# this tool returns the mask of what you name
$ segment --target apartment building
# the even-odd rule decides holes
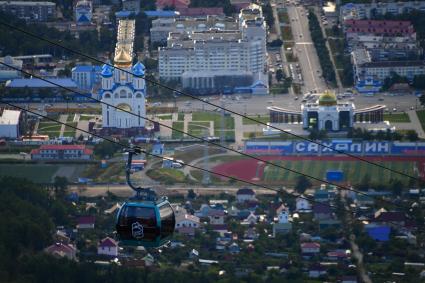
[[[42,1],[38,2],[32,1],[0,1],[0,10],[4,12],[10,13],[16,16],[21,19],[29,21],[47,21],[52,20],[56,18],[56,4],[52,2]]]
[[[152,21],[152,26],[150,30],[151,42],[166,42],[170,32],[171,33],[190,33],[198,31],[207,31],[211,29],[226,30],[238,30],[238,24],[235,19],[230,17],[225,17],[207,16],[205,17],[192,17],[170,18],[159,18]]]
[[[31,159],[34,160],[88,160],[92,159],[93,151],[89,149],[84,145],[55,145],[42,145],[40,148],[31,150]]]
[[[253,4],[246,8],[241,10],[237,20],[237,25],[228,24],[234,30],[226,30],[226,25],[207,29],[201,31],[175,32],[170,33],[167,39],[167,47],[159,47],[159,73],[161,78],[166,79],[184,80],[185,86],[194,89],[199,89],[201,79],[203,91],[220,90],[225,87],[234,87],[238,85],[219,85],[212,82],[219,76],[233,76],[242,74],[250,76],[252,80],[237,80],[229,78],[228,81],[257,83],[254,78],[260,77],[258,73],[264,73],[266,68],[266,26],[260,5]]]
[[[341,20],[356,19],[354,20],[365,19],[369,19],[381,15],[390,14],[397,15],[410,12],[416,10],[425,11],[425,1],[408,1],[406,2],[383,2],[361,3],[357,4],[351,3],[344,5],[340,8],[340,16]]]

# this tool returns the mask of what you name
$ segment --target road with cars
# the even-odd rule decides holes
[[[327,88],[326,84],[322,76],[322,72],[316,50],[311,39],[308,21],[308,10],[301,6],[297,6],[290,4],[286,5],[289,18],[295,43],[293,51],[298,59],[302,72],[302,76],[304,81],[303,94],[313,90],[317,92],[321,92]]]

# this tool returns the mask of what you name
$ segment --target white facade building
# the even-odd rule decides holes
[[[20,122],[21,111],[11,110],[4,109],[2,112],[0,109],[0,138],[8,138],[15,139],[19,137],[19,120]]]
[[[303,195],[300,195],[303,197],[298,197],[296,200],[296,210],[299,211],[307,211],[312,209],[311,205],[309,201],[305,199]]]
[[[13,79],[20,78],[23,74],[19,71],[4,65],[0,64],[0,81],[5,81]],[[17,68],[22,69],[23,63],[23,61],[21,60],[16,59],[10,56],[6,56],[2,58],[0,58],[0,62],[11,66]]]
[[[119,24],[118,33],[118,41],[115,51],[114,64],[117,69],[105,64],[102,68],[101,77],[101,91],[102,101],[108,104],[112,104],[115,108],[102,103],[102,124],[103,128],[118,129],[145,128],[145,121],[142,117],[146,115],[145,99],[146,95],[146,84],[143,78],[145,69],[144,65],[139,62],[132,66],[134,31],[134,20],[121,20]],[[131,113],[141,116],[137,117]],[[122,70],[121,69],[128,71],[128,73]]]
[[[236,30],[225,30],[221,28],[215,28],[201,31],[179,32],[170,33],[167,40],[167,47],[159,47],[159,73],[161,78],[168,79],[175,79],[179,80],[185,77],[185,83],[190,88],[196,89],[201,88],[209,89],[222,87],[226,85],[233,87],[238,86],[238,80],[229,79],[229,76],[224,74],[230,74],[237,75],[241,73],[251,75],[251,81],[249,85],[253,83],[254,78],[259,77],[257,73],[264,73],[266,68],[266,40],[267,32],[266,25],[260,6],[253,4],[247,8],[241,10],[238,20],[238,25]],[[199,74],[203,74],[202,78],[199,78]],[[206,78],[204,74],[209,74]]]

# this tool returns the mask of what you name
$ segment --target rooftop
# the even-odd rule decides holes
[[[49,82],[44,81],[40,79],[34,78],[20,78],[16,79],[10,80],[6,82],[6,87],[15,88],[26,88],[24,87],[33,88],[56,88],[60,86],[61,87],[72,88],[77,88],[77,86],[75,82],[70,78],[49,78]]]
[[[0,125],[16,125],[19,123],[19,119],[21,112],[22,111],[13,110],[9,110],[5,109],[2,113],[0,110]]]

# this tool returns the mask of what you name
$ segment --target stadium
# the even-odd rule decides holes
[[[313,142],[301,141],[246,141],[244,149],[244,153],[255,155],[266,161],[272,162],[289,169],[300,172],[321,179],[325,179],[332,182],[339,182],[349,184],[359,184],[368,174],[371,182],[389,183],[392,179],[397,179],[407,184],[409,177],[400,175],[395,176],[391,171],[346,155],[343,152],[358,156],[363,159],[406,174],[412,176],[424,178],[425,174],[425,143],[375,141],[363,142],[344,139],[321,142],[325,147],[319,145]],[[246,158],[224,162],[213,167],[214,172],[230,175],[250,182],[265,182],[276,185],[294,183],[299,174],[273,166],[269,166],[263,162]]]

